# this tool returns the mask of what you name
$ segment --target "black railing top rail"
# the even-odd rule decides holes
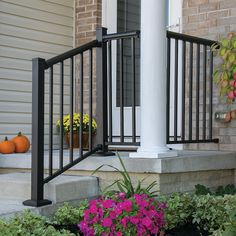
[[[102,45],[96,40],[94,40],[90,42],[76,48],[70,50],[66,52],[52,58],[47,60],[46,63],[46,68],[44,69],[47,69],[53,65],[70,58],[84,52],[85,51],[94,47],[99,47]]]
[[[140,31],[138,30],[134,31],[132,31],[120,33],[116,33],[108,34],[103,36],[103,40],[106,41],[118,39],[122,39],[134,37],[139,38],[140,36]]]
[[[218,44],[218,42],[216,41],[211,40],[198,37],[192,36],[186,34],[178,33],[170,31],[167,31],[167,38],[173,38],[181,40],[190,42],[197,43],[209,46],[212,46],[214,44]]]

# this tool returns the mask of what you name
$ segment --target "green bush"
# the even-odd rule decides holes
[[[194,209],[193,207],[192,196],[189,194],[185,194],[175,193],[170,196],[162,197],[160,198],[163,203],[165,202],[167,205],[166,209],[164,211],[166,225],[165,228],[169,230],[176,227],[186,224],[187,222],[191,222],[191,217]]]
[[[230,214],[229,214],[235,206],[236,204],[236,196],[232,195],[218,196],[213,196],[208,194],[208,195],[199,196],[195,196],[193,197],[194,207],[194,211],[192,215],[192,222],[195,223],[202,229],[212,232],[218,229],[223,229],[224,227],[224,223],[228,222],[229,220]]]
[[[25,212],[17,216],[12,218],[8,221],[0,220],[0,236],[74,236],[74,234],[72,234],[68,231],[64,230],[58,231],[53,227],[51,226],[47,226],[46,221],[46,219],[38,215],[33,214],[29,211],[25,211]]]
[[[70,206],[69,203],[64,203],[64,205],[58,209],[54,215],[53,220],[54,223],[59,224],[66,224],[68,225],[73,224],[77,224],[82,219],[84,210],[86,209],[88,205],[88,201],[86,200],[82,202],[81,202],[79,206],[77,207]]]
[[[236,208],[235,208],[231,211],[230,215],[230,219],[229,222],[225,223],[225,228],[223,232],[222,231],[222,236],[235,236],[236,234]]]
[[[205,230],[211,233],[216,236],[228,236],[227,234],[223,235],[223,231],[227,229],[226,225],[227,226],[232,228],[234,226],[232,218],[232,212],[235,208],[236,204],[236,195],[232,195],[216,196],[208,194],[206,195],[186,194],[176,193],[168,197],[162,197],[162,201],[166,202],[167,206],[165,210],[165,215],[166,225],[165,229],[169,230],[183,225],[187,223],[192,223],[196,225],[199,229]]]
[[[227,194],[234,195],[232,194],[236,194],[236,189],[234,185],[232,184],[231,184],[224,186],[220,186],[215,190],[217,191],[211,191],[210,189],[203,185],[197,184],[199,185],[195,185],[195,194],[198,195],[205,195],[207,194],[219,196],[223,196]]]

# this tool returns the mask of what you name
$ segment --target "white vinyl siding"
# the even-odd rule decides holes
[[[73,47],[73,0],[1,0],[0,3],[0,137],[1,141],[5,136],[11,137],[16,135],[18,131],[21,131],[31,139],[32,80],[32,58],[39,57],[47,59],[69,50]],[[54,71],[54,120],[58,120],[59,106],[59,66],[55,66]],[[65,112],[68,112],[69,90],[69,80],[68,82],[69,68],[68,63],[65,63],[65,84],[64,88]],[[46,94],[45,101],[46,101],[45,110],[45,122],[48,123],[48,95]],[[46,126],[45,133],[45,144],[49,138],[47,136],[48,130]],[[46,84],[45,91],[48,92],[48,84]],[[45,77],[46,82],[48,79],[48,71]],[[57,134],[54,138],[57,139]]]

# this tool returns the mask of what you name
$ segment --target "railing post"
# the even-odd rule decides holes
[[[109,155],[112,153],[108,153],[108,144],[107,146],[108,138],[108,110],[107,105],[108,107],[107,94],[107,47],[106,42],[103,41],[103,36],[107,34],[107,29],[103,27],[100,27],[96,29],[96,38],[99,43],[101,43],[101,47],[97,47],[96,52],[96,87],[97,97],[96,112],[97,126],[98,124],[97,131],[97,144],[101,145],[101,154]]]
[[[44,181],[43,183],[44,175],[44,86],[45,82],[44,80],[45,60],[41,58],[34,58],[32,61],[32,162],[31,167],[32,165],[31,172],[31,199],[23,202],[24,205],[33,206],[37,207],[44,205],[51,204],[51,201],[44,199]]]

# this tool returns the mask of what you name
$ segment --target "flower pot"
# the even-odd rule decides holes
[[[73,148],[80,148],[80,138],[79,133],[73,133]],[[83,132],[83,137],[82,135],[83,141],[83,149],[88,149],[89,145],[89,133],[87,132]],[[69,148],[71,147],[70,140],[70,133],[67,133],[65,136],[65,140]],[[92,136],[94,136],[93,134]]]

